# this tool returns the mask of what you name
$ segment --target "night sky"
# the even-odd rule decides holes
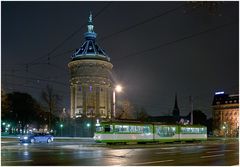
[[[17,91],[29,93],[39,101],[41,91],[48,84],[52,86],[63,99],[62,107],[69,109],[70,101],[69,73],[67,65],[70,61],[75,49],[79,48],[84,40],[83,33],[87,31],[86,25],[90,10],[93,14],[94,31],[98,34],[97,42],[106,52],[110,57],[113,64],[113,73],[117,83],[121,83],[124,88],[124,93],[117,95],[119,98],[126,98],[134,104],[145,108],[150,115],[171,115],[174,104],[175,93],[177,93],[179,109],[182,116],[187,115],[190,111],[189,95],[193,97],[193,107],[202,111],[211,118],[211,105],[215,91],[225,91],[225,93],[234,94],[238,93],[239,81],[239,2],[221,2],[213,12],[205,7],[193,8],[185,2],[84,2],[77,2],[1,2],[1,86],[7,92]]]

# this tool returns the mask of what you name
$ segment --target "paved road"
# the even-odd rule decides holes
[[[200,166],[204,165],[207,166],[222,166],[239,165],[239,146],[238,142],[230,143],[186,144],[171,144],[149,145],[106,146],[95,144],[91,141],[73,142],[54,142],[49,144],[45,143],[31,144],[20,144],[12,141],[4,142],[3,140],[1,150],[1,165],[8,166],[16,166],[20,165],[22,166],[35,165],[42,166],[46,165],[69,166],[104,166],[108,165],[141,166]]]

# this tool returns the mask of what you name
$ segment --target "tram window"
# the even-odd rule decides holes
[[[143,133],[147,134],[145,133],[150,133],[150,127],[148,126],[144,126],[143,131]]]
[[[110,132],[110,127],[105,127],[105,132]]]
[[[112,125],[105,125],[104,130],[106,132],[112,132],[112,128],[113,130]]]
[[[129,132],[129,126],[125,125],[123,125],[121,131],[122,132]]]
[[[119,125],[115,125],[115,132],[120,132],[121,130],[121,126]]]
[[[185,127],[187,128],[183,127],[181,129],[182,133],[191,134],[197,134],[206,133],[206,128],[195,128]]]
[[[128,125],[115,125],[115,132],[130,133],[142,133],[143,131],[143,127],[142,126]]]
[[[103,131],[103,127],[101,126],[97,126],[96,128],[96,132],[102,132]]]
[[[130,128],[128,125],[115,125],[115,132],[129,132]]]
[[[156,130],[157,134],[161,137],[170,137],[174,135],[175,135],[176,131],[176,127],[161,126],[157,127]]]
[[[136,126],[129,126],[129,132],[133,132],[132,133],[136,132]]]

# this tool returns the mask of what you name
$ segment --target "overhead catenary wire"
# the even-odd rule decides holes
[[[217,27],[212,27],[208,29],[188,35],[185,36],[172,41],[166,42],[144,50],[138,51],[134,53],[129,54],[125,56],[119,57],[121,58],[117,58],[114,60],[123,60],[130,57],[134,57],[143,55],[143,54],[160,48],[163,47],[180,42],[184,40],[190,39],[195,37],[212,31],[216,31],[217,30],[233,24],[237,24],[237,22],[235,21],[227,23],[221,25],[215,26]]]
[[[166,42],[167,44],[166,45],[170,45],[171,43],[175,43],[182,40],[176,40],[172,42],[170,41],[170,42]],[[56,56],[51,56],[51,58],[56,57]],[[149,51],[151,51],[152,48],[151,47]],[[125,32],[122,30],[122,32],[119,33]],[[131,27],[129,30],[132,29]],[[73,50],[71,50],[71,53]],[[144,53],[147,53],[147,52],[144,52]],[[153,49],[154,51],[155,49]],[[158,49],[156,48],[156,49]],[[68,51],[70,53],[70,52]],[[67,54],[65,53],[65,54]],[[134,28],[134,27],[133,27]],[[126,29],[126,28],[125,29]],[[116,32],[117,33],[117,32]],[[111,35],[111,34],[110,34]],[[116,34],[117,35],[117,34]],[[112,36],[111,36],[112,37]],[[109,37],[110,38],[110,37]],[[192,38],[192,37],[191,37]],[[169,43],[169,44],[168,44]],[[162,47],[162,46],[161,46]],[[147,50],[147,49],[146,49]],[[141,51],[140,51],[141,52]],[[135,53],[136,54],[136,53]],[[60,55],[60,54],[59,54]],[[138,54],[137,55],[138,55]],[[130,56],[131,57],[131,56]],[[51,65],[51,64],[50,64]]]
[[[130,54],[120,58],[118,58],[123,60],[123,59],[135,56],[140,56],[144,53],[146,53],[160,48],[168,45],[172,44],[188,39],[204,34],[209,32],[214,31],[221,28],[225,27],[229,25],[235,24],[237,22],[229,22],[231,23],[227,23],[222,25],[207,29],[208,30],[205,30],[189,35],[183,37],[169,42],[163,43],[159,45],[140,51]]]
[[[185,5],[181,5],[179,6],[174,8],[166,11],[160,14],[153,16],[142,21],[134,24],[130,26],[126,27],[111,34],[105,36],[98,39],[98,41],[102,41],[110,38],[121,33],[128,31],[142,25],[150,22],[160,18],[161,17],[166,15],[172,12],[176,11],[184,6]],[[64,55],[70,53],[71,53],[76,49],[69,49],[68,51],[64,51],[63,53],[58,54],[54,56],[50,56],[53,58]],[[110,3],[107,5],[92,18],[95,18],[102,12],[110,5]],[[69,40],[75,34],[74,32],[67,38],[66,39]],[[82,28],[88,24],[86,23],[79,28],[79,29]],[[61,43],[61,47],[65,42],[65,40]],[[38,64],[36,63],[31,63],[31,65],[34,64]],[[52,54],[54,52],[48,52]],[[47,57],[45,56],[47,55],[43,56],[41,57]],[[74,31],[77,32],[77,31],[78,30]],[[59,46],[60,48],[60,43]],[[53,50],[55,51],[54,48]]]
[[[142,21],[134,24],[123,29],[106,36],[99,39],[100,40],[98,41],[107,39],[119,34],[125,32],[142,25],[150,22],[168,14],[177,10],[183,7],[185,5],[181,5],[179,6],[174,8],[166,11],[160,14],[153,16]],[[50,52],[48,53],[51,54],[54,52],[54,51],[65,43],[65,41],[69,40],[72,37],[85,26],[88,24],[86,22],[85,24],[81,26],[78,30],[75,31],[69,36],[61,43]],[[71,53],[76,49],[71,49],[69,50],[64,52],[53,56],[50,56],[53,58],[64,55],[70,53]],[[93,18],[95,18],[102,13],[105,9],[109,7],[111,3],[109,3],[101,9]],[[31,66],[34,65],[42,64],[43,63],[35,62],[36,63],[31,62]],[[47,57],[45,56],[41,56],[40,59],[44,57]],[[48,56],[48,63],[50,59]],[[49,63],[49,65],[52,65],[54,67],[53,65]],[[62,70],[64,70],[63,67]]]
[[[12,85],[16,86],[29,88],[40,91],[41,92],[43,88],[41,87],[34,86],[23,84],[8,82],[7,82],[4,84]],[[70,93],[68,91],[58,90],[56,91],[64,93],[64,96],[66,93]],[[11,87],[9,86],[6,88],[11,89]]]
[[[30,77],[22,76],[10,74],[4,74],[6,78],[7,77],[13,77],[25,79],[36,80],[48,82],[51,82],[57,84],[62,85],[66,87],[70,87],[65,83],[61,82],[47,79],[42,78],[38,78]]]
[[[39,57],[29,62],[28,64],[31,64],[37,61],[46,57],[48,57],[48,58],[59,48],[64,44],[65,44],[65,42],[69,40],[76,34],[85,26],[87,25],[87,22],[86,22],[82,25],[68,36],[60,43],[49,52],[45,55]],[[112,2],[108,2],[104,7],[99,10],[95,16],[92,17],[95,18],[97,17],[105,10],[110,6]]]
[[[98,39],[100,40],[98,41],[102,41],[110,38],[124,32],[128,31],[137,27],[155,20],[160,18],[161,17],[173,12],[177,11],[177,10],[182,8],[185,5],[181,5],[179,6],[174,8],[166,11],[157,15],[151,17],[139,22],[129,26],[113,33],[102,37]]]

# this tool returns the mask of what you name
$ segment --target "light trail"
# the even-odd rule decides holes
[[[163,160],[161,161],[155,161],[147,162],[135,163],[132,165],[142,165],[151,164],[158,163],[171,162],[175,160]]]
[[[217,154],[219,155],[214,155],[206,156],[202,156],[199,158],[210,158],[215,157],[224,156],[224,154]]]

